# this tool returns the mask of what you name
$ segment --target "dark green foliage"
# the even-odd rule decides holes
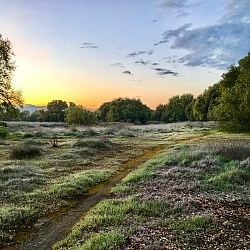
[[[168,122],[177,122],[186,121],[192,118],[191,116],[191,112],[193,100],[193,95],[189,94],[185,94],[181,96],[175,96],[169,99],[169,100],[168,104],[164,105],[159,105],[156,109],[153,116],[155,120],[163,121]]]
[[[43,153],[42,148],[38,146],[33,145],[29,145],[24,143],[19,145],[18,145],[12,148],[11,153],[11,158],[18,159],[30,159],[41,156]]]
[[[5,139],[6,138],[8,134],[8,130],[4,127],[0,127],[0,139]]]
[[[143,124],[147,122],[151,117],[151,112],[150,108],[143,104],[142,103],[139,99],[119,98],[108,103],[104,103],[98,110],[98,116],[101,121],[120,122],[128,122],[141,123]]]
[[[193,104],[192,111],[192,115],[194,119],[195,120],[202,121],[213,120],[215,119],[214,110],[213,111],[214,107],[218,104],[218,98],[220,94],[220,88],[219,84],[215,84],[204,91],[204,93],[198,96],[195,100]]]
[[[96,113],[85,109],[80,105],[76,106],[77,105],[71,105],[66,111],[66,123],[69,125],[73,124],[78,125],[89,125],[96,124],[97,122],[97,120]]]
[[[20,92],[15,90],[14,89],[11,82],[13,73],[15,69],[14,61],[12,59],[13,54],[11,42],[7,39],[3,39],[1,33],[0,35],[0,66],[1,64],[0,71],[0,118],[3,119],[7,120],[9,115],[11,115],[11,117],[16,113],[12,111],[17,111],[16,107],[22,105],[23,103],[22,97]],[[8,113],[10,112],[11,114]]]
[[[195,120],[216,120],[220,121],[221,129],[232,132],[246,132],[250,131],[250,62],[250,53],[246,57],[240,60],[238,66],[231,66],[226,73],[222,75],[220,82],[205,90],[203,94],[196,98],[193,108],[192,112]]]
[[[58,122],[63,122],[65,119],[65,111],[68,107],[67,103],[65,101],[59,100],[53,100],[47,104],[47,111],[44,112],[44,119],[45,121]]]

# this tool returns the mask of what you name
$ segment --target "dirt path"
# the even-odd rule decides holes
[[[2,250],[35,250],[33,249],[44,250],[51,249],[54,243],[61,240],[67,236],[71,229],[86,213],[90,208],[98,203],[107,196],[112,187],[116,185],[130,172],[151,158],[158,155],[167,148],[179,143],[188,142],[199,139],[202,137],[207,136],[205,134],[176,141],[168,145],[161,145],[145,150],[144,154],[138,157],[132,159],[127,162],[107,181],[99,184],[93,188],[86,194],[78,197],[77,201],[72,207],[65,211],[61,211],[39,219],[36,223],[24,231],[17,233],[17,236],[15,240],[15,244],[10,247],[5,248]]]

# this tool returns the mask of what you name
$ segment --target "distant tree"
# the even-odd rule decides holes
[[[12,57],[14,54],[12,50],[12,46],[10,41],[8,39],[4,39],[0,33],[0,112],[3,112],[4,116],[8,116],[6,112],[11,112],[10,116],[12,116],[15,112],[17,116],[18,115],[18,111],[17,107],[23,105],[23,102],[22,97],[20,91],[16,91],[13,87],[11,82],[13,73],[15,69],[14,60],[13,62]]]
[[[117,122],[123,122],[146,123],[151,117],[152,110],[141,102],[139,99],[122,98],[118,98],[109,103],[107,103],[101,106],[101,111],[99,110],[97,111],[104,115],[106,121]]]
[[[53,100],[47,104],[47,110],[44,115],[46,121],[55,122],[61,122],[65,121],[65,111],[68,107],[67,103],[65,101],[59,100]]]
[[[164,112],[166,108],[166,105],[161,104],[157,106],[153,114],[153,115],[152,119],[156,121],[163,121],[164,119],[163,114],[164,116]]]
[[[106,102],[102,104],[99,108],[97,112],[98,121],[99,120],[105,122],[109,121],[108,120],[108,115],[110,108],[110,106],[111,102]]]
[[[66,111],[66,123],[69,125],[73,125],[71,124],[78,125],[89,125],[96,124],[97,120],[96,114],[93,112],[85,109],[80,105],[76,106],[72,105]]]

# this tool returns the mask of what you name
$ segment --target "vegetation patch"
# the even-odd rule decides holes
[[[194,238],[205,232],[205,231],[210,229],[216,225],[213,221],[211,217],[204,215],[196,215],[181,219],[170,219],[166,220],[166,224],[169,229],[173,230],[174,233],[177,240],[181,240],[185,242],[190,243],[194,240]]]
[[[91,235],[84,245],[81,246],[76,248],[76,250],[91,250],[95,249],[102,250],[115,249],[118,247],[122,247],[125,243],[125,238],[123,234],[121,232],[112,230],[114,231],[97,233]]]
[[[62,179],[61,181],[54,184],[50,187],[49,192],[51,194],[52,194],[57,197],[71,197],[75,195],[81,194],[85,192],[90,188],[97,184],[98,183],[103,181],[107,179],[111,176],[112,172],[111,170],[107,170],[103,169],[101,170],[88,170],[74,174],[71,175]]]
[[[91,233],[95,233],[110,227],[114,228],[118,228],[122,225],[127,225],[128,223],[131,227],[135,221],[137,223],[144,218],[151,217],[160,217],[162,218],[170,214],[176,213],[176,210],[166,203],[162,201],[158,200],[143,200],[133,197],[129,197],[125,199],[111,199],[105,200],[99,203],[85,216],[84,220],[75,226],[70,234],[62,241],[55,245],[54,249],[70,249],[77,245],[81,245],[85,246],[90,239],[91,242]],[[100,244],[105,244],[106,238],[101,238]]]
[[[26,143],[22,143],[22,144],[17,145],[13,147],[10,153],[11,157],[11,158],[16,159],[31,159],[37,157],[39,157],[43,155],[43,151],[41,147],[33,145],[30,145]]]
[[[103,150],[110,149],[112,147],[113,143],[108,140],[79,140],[72,146],[75,147],[86,147],[95,149],[99,150]]]

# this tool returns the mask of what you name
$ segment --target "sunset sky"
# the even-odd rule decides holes
[[[119,97],[141,98],[142,102],[153,108],[162,103],[166,103],[171,96],[179,94],[191,93],[196,96],[209,86],[219,81],[222,73],[226,71],[227,67],[236,63],[250,51],[250,0],[111,0],[0,0],[0,32],[4,38],[9,38],[12,42],[17,67],[13,80],[14,86],[22,91],[26,103],[38,105],[45,105],[51,100],[60,99],[77,103],[89,108],[97,108],[104,102]]]

